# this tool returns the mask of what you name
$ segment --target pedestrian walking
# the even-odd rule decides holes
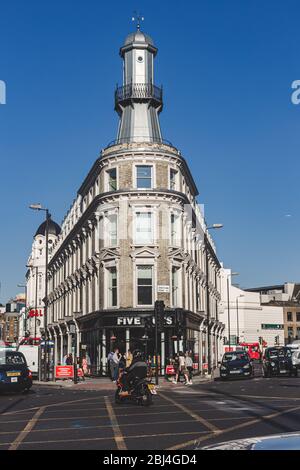
[[[108,374],[110,377],[113,382],[114,369],[113,360],[113,358],[114,352],[112,351],[111,350],[108,354],[107,358],[108,370]]]
[[[186,356],[185,360],[186,364],[186,367],[188,371],[188,376],[190,384],[192,384],[193,372],[193,362],[192,357],[190,352],[186,352]]]
[[[131,350],[128,350],[126,354],[126,367],[130,367],[131,363],[132,363],[133,357]]]
[[[82,368],[84,376],[88,376],[90,373],[87,360],[86,356],[85,355],[82,359]]]
[[[118,348],[117,347],[114,351],[111,361],[111,368],[112,378],[113,382],[116,382],[118,377],[119,369],[119,363],[121,356]]]
[[[73,357],[71,353],[67,356],[66,363],[66,365],[73,365]]]
[[[181,374],[184,376],[186,385],[191,385],[190,380],[189,382],[188,372],[186,366],[185,357],[183,352],[181,351],[180,350],[178,358],[179,362],[179,366],[177,372],[174,382],[176,384],[177,384]]]
[[[180,374],[179,373],[179,355],[176,353],[174,357],[173,363],[175,375],[174,374],[174,378],[172,382],[176,384],[178,380]]]

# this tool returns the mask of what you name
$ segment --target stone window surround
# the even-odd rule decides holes
[[[180,189],[180,183],[179,185],[180,178],[179,180],[180,175],[178,170],[179,169],[170,165],[168,167],[168,188],[171,190],[179,191]],[[171,185],[171,173],[172,171],[176,172],[175,177],[175,188],[172,188]]]
[[[172,308],[181,308],[183,307],[182,302],[182,297],[183,299],[182,292],[182,278],[183,268],[182,263],[172,260],[170,263],[170,270],[169,268],[170,280],[169,282],[170,288],[169,303]],[[175,268],[178,270],[177,279],[178,285],[177,298],[179,301],[177,305],[173,305],[173,292],[172,273],[172,269]]]
[[[119,285],[120,287],[119,273],[118,264],[115,260],[103,263],[104,273],[104,297],[103,295],[104,307],[106,309],[117,309],[119,308],[120,296],[120,292]],[[117,282],[117,304],[116,306],[112,306],[110,301],[109,300],[109,268],[116,268]]]
[[[132,222],[132,232],[131,236],[133,241],[134,246],[145,246],[145,244],[143,243],[137,243],[136,234],[136,222],[137,218],[136,213],[151,213],[152,215],[151,221],[152,229],[152,242],[148,244],[148,245],[152,246],[156,244],[158,239],[157,235],[157,224],[158,224],[156,212],[157,204],[153,204],[145,206],[144,204],[142,205],[136,204],[132,204],[131,207],[133,217]]]
[[[109,187],[109,172],[112,170],[116,170],[116,188],[115,190],[117,191],[119,187],[119,169],[117,164],[116,163],[113,165],[105,167],[105,176],[104,187],[106,192],[109,192],[114,191],[110,188]]]
[[[133,262],[133,308],[146,308],[153,307],[154,303],[157,298],[157,261],[153,258],[135,258]],[[153,267],[152,290],[152,297],[153,303],[150,305],[138,305],[138,297],[137,274],[137,267],[141,265],[150,265]]]
[[[145,159],[141,159],[141,160],[134,162],[132,166],[132,177],[133,187],[138,190],[156,189],[156,164],[152,161],[147,160]],[[151,188],[137,188],[137,167],[139,167],[140,166],[147,166],[151,167]]]

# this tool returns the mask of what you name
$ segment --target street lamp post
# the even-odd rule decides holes
[[[26,314],[27,298],[27,286],[25,285],[18,284],[17,287],[24,288],[25,290],[25,307],[24,318],[23,323],[24,335],[25,336],[27,329],[27,318]]]
[[[227,296],[228,314],[228,341],[229,351],[230,351],[231,344],[230,335],[231,337],[230,324],[230,294],[229,281],[229,277],[238,275],[240,273],[235,272],[231,272],[228,276],[227,274]]]
[[[48,340],[47,319],[48,297],[48,264],[49,248],[48,244],[49,234],[49,221],[51,217],[48,208],[43,208],[41,204],[31,204],[29,207],[30,209],[40,211],[44,211],[46,214],[46,220],[45,218],[46,223],[45,234],[46,248],[45,271],[45,286],[44,309],[44,322],[45,338],[44,361],[44,381],[48,381]]]
[[[38,302],[38,277],[40,273],[41,275],[43,274],[38,272],[39,267],[37,266],[27,265],[25,266],[31,269],[31,270],[35,269],[35,277],[36,275],[35,284],[35,306],[34,325],[34,342],[36,345],[37,329],[37,320]]]
[[[207,336],[207,370],[208,374],[211,374],[211,340],[210,331],[211,333],[210,324],[210,306],[209,283],[209,256],[208,252],[210,245],[208,238],[208,230],[213,229],[218,229],[223,228],[223,224],[213,224],[212,226],[206,227],[204,234],[204,243],[206,260],[205,265],[206,263],[206,299],[207,321],[207,330],[206,328]]]
[[[236,312],[237,318],[236,316],[237,324],[237,344],[239,341],[239,314],[238,307],[239,309],[238,304],[238,299],[244,297],[244,295],[239,295],[236,299]]]

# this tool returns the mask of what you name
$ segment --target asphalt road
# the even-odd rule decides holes
[[[78,391],[42,386],[34,386],[32,392],[26,395],[0,395],[0,449],[77,449],[132,450],[193,449],[196,439],[203,446],[232,439],[296,431],[300,431],[300,378],[277,378],[265,379],[258,376],[252,379],[223,382],[219,381],[191,386],[169,384],[155,399],[152,407],[145,408],[130,404],[115,405],[112,391]]]

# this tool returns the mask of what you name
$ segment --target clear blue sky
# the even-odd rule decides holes
[[[131,22],[132,13],[137,7],[146,18],[142,29],[152,36],[159,50],[156,62],[156,82],[164,85],[165,105],[161,121],[164,136],[179,148],[189,163],[200,192],[199,201],[205,204],[208,223],[223,222],[224,229],[215,234],[219,257],[225,264],[240,273],[239,282],[242,287],[300,280],[299,221],[299,182],[300,107],[291,104],[291,82],[300,78],[299,46],[300,42],[300,2],[296,0],[207,0],[183,2],[167,1],[121,1],[107,2],[96,0],[12,0],[1,4],[0,25],[0,79],[7,83],[7,104],[0,107],[0,151],[1,171],[0,194],[0,279],[2,286],[0,300],[4,301],[18,291],[16,284],[24,282],[25,266],[35,231],[43,215],[27,209],[28,203],[38,201],[49,207],[55,220],[60,222],[70,205],[83,179],[102,148],[116,136],[117,116],[113,110],[113,93],[116,82],[121,82],[121,62],[118,51],[126,35],[134,28]]]

